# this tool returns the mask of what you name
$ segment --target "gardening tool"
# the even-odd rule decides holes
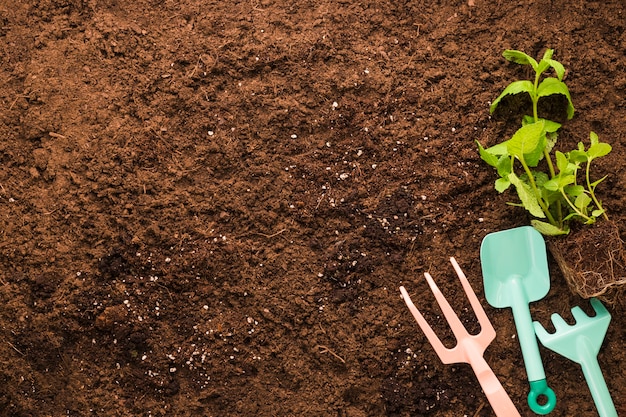
[[[425,273],[425,277],[435,297],[457,340],[457,344],[452,350],[445,347],[413,303],[404,287],[399,287],[406,304],[441,360],[445,364],[462,362],[469,363],[477,376],[478,380],[494,411],[498,417],[516,417],[520,416],[512,401],[483,357],[484,351],[495,337],[496,333],[479,302],[467,279],[454,258],[449,258],[459,278],[478,319],[481,329],[480,333],[476,335],[469,334],[435,283],[430,274]]]
[[[611,319],[611,315],[599,300],[594,298],[589,301],[597,314],[593,317],[587,316],[580,307],[575,307],[571,310],[576,323],[573,327],[569,325],[556,313],[551,316],[556,332],[551,334],[547,332],[543,326],[536,321],[533,323],[537,337],[545,347],[581,365],[586,380],[597,408],[600,417],[617,417],[617,412],[609,392],[597,359],[598,354]]]
[[[513,314],[519,341],[530,386],[528,397],[528,404],[535,413],[545,415],[552,411],[556,404],[556,394],[547,384],[536,336],[533,327],[529,306],[530,302],[537,301],[546,296],[550,287],[550,281],[545,243],[540,233],[530,226],[525,226],[488,234],[483,240],[480,252],[485,292],[485,296],[489,304],[496,308],[511,307]],[[543,398],[544,404],[539,403]]]

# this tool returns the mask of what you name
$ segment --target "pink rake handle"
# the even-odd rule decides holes
[[[449,258],[458,276],[481,326],[481,332],[476,335],[469,334],[450,305],[436,285],[430,274],[425,273],[425,277],[441,308],[457,340],[457,344],[452,350],[445,347],[413,303],[404,287],[399,287],[406,304],[432,346],[444,364],[463,362],[470,364],[480,384],[494,411],[498,417],[521,417],[515,406],[492,370],[483,358],[484,351],[494,338],[496,334],[465,275],[454,258]]]

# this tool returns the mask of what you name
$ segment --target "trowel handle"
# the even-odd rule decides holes
[[[512,303],[512,309],[519,341],[530,386],[530,391],[528,395],[528,403],[531,410],[538,414],[543,415],[550,413],[556,405],[556,396],[553,390],[548,387],[539,349],[538,343],[533,324],[528,303],[524,290],[520,285],[518,281],[512,281],[518,288],[512,287],[508,289],[513,292]],[[547,398],[547,402],[543,404],[538,401]]]
[[[511,288],[510,291],[515,291],[516,295],[513,298],[512,310],[519,342],[523,357],[528,379],[530,381],[545,380],[546,377],[541,358],[537,339],[534,328],[528,304],[522,288]]]
[[[585,346],[579,348],[579,352],[584,351],[587,355],[581,355],[581,364],[584,375],[590,390],[598,412],[600,417],[618,417],[616,409],[611,397],[596,356],[590,341],[586,338],[581,338]]]

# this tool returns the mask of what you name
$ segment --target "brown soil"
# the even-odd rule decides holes
[[[455,255],[481,299],[499,335],[484,355],[524,417],[533,415],[526,405],[527,383],[510,310],[495,310],[484,302],[479,255],[480,242],[487,233],[528,223],[525,212],[505,205],[511,194],[499,195],[492,188],[494,173],[479,160],[474,140],[489,146],[511,134],[519,123],[517,112],[488,116],[489,103],[509,81],[526,75],[522,67],[507,63],[499,54],[508,47],[538,55],[550,46],[568,69],[567,79],[578,114],[563,126],[560,138],[568,148],[595,130],[615,151],[598,164],[598,175],[610,174],[597,192],[625,236],[626,132],[626,12],[622,1],[531,2],[441,1],[227,1],[6,0],[0,3],[0,304],[0,414],[6,416],[488,416],[494,415],[468,365],[442,365],[400,298],[398,287],[403,284],[442,338],[448,333],[422,275],[429,270],[466,323],[475,323],[447,259]],[[579,366],[542,348],[548,379],[560,399],[555,416],[594,416],[596,412]],[[613,319],[598,358],[619,411],[626,413],[624,301],[612,306]],[[571,292],[552,259],[552,290],[545,299],[532,304],[533,317],[546,325],[553,311],[568,317],[570,307],[589,304]]]

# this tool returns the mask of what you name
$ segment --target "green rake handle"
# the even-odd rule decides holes
[[[579,344],[579,352],[583,353],[580,358],[580,363],[585,377],[600,417],[618,417],[618,415],[607,386],[597,359],[595,351],[591,341],[585,337],[581,337],[578,342]]]

